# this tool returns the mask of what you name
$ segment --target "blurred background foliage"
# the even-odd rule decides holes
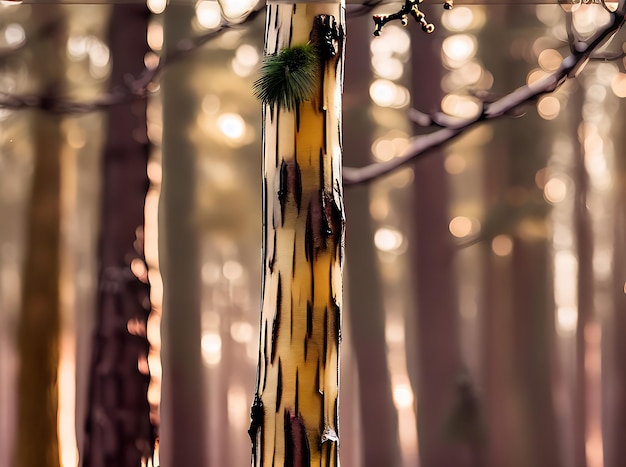
[[[84,465],[234,466],[249,463],[248,425],[256,372],[261,274],[261,114],[251,90],[263,52],[264,15],[255,1],[148,2],[144,3],[47,5],[0,3],[0,281],[0,465],[49,467]],[[372,183],[347,188],[346,295],[342,355],[341,433],[343,465],[374,467],[622,467],[626,461],[626,370],[622,362],[626,343],[625,150],[621,121],[625,116],[626,78],[622,61],[591,62],[580,76],[523,108],[526,113],[479,126],[422,159]],[[460,5],[445,13],[438,2],[425,3],[422,8],[438,27],[433,35],[391,23],[374,39],[370,15],[352,16],[348,22],[344,108],[344,160],[354,167],[398,157],[413,135],[431,131],[412,122],[409,110],[467,118],[480,111],[480,96],[499,96],[555,70],[568,53],[566,12],[556,4]],[[608,14],[598,5],[583,5],[571,14],[572,27],[584,36],[602,25]],[[240,26],[233,26],[251,11],[260,12]]]

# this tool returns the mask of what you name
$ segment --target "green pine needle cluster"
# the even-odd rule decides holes
[[[265,104],[271,106],[275,105],[280,109],[293,110],[299,104],[312,98],[314,94],[318,80],[319,62],[315,46],[310,43],[302,45],[297,45],[285,48],[278,53],[266,56],[261,67],[261,76],[253,83],[253,94]]]

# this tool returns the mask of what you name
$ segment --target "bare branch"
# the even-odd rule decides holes
[[[464,120],[451,127],[447,126],[430,134],[412,138],[408,146],[402,154],[395,158],[384,162],[371,164],[360,168],[353,168],[345,167],[343,173],[344,185],[352,185],[367,182],[385,175],[406,164],[428,154],[428,151],[447,143],[482,122],[499,118],[511,114],[523,105],[532,101],[544,94],[553,92],[568,79],[575,78],[590,59],[593,53],[610,39],[624,24],[626,12],[626,0],[621,0],[618,9],[612,14],[610,23],[585,42],[576,40],[571,46],[572,54],[565,58],[556,71],[533,83],[520,87],[509,94],[491,103],[484,105],[484,111],[476,117]]]
[[[25,95],[11,95],[0,93],[0,108],[14,109],[37,108],[51,112],[61,114],[86,113],[101,110],[140,99],[145,99],[150,93],[150,89],[156,79],[166,67],[183,59],[195,51],[203,45],[226,30],[240,28],[252,20],[265,9],[265,2],[259,2],[255,8],[250,12],[242,22],[238,23],[224,22],[217,28],[199,36],[182,40],[172,49],[165,52],[160,59],[158,65],[152,69],[147,67],[137,77],[129,79],[125,86],[103,95],[97,99],[91,101],[79,102],[51,96]]]

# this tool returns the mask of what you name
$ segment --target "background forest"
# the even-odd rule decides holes
[[[250,465],[249,425],[257,362],[261,268],[261,107],[251,94],[263,54],[264,4],[251,0],[150,0],[121,3],[0,2],[0,466],[75,467],[86,466],[229,466]],[[416,161],[369,182],[345,185],[347,228],[341,367],[341,459],[347,467],[623,467],[626,463],[626,314],[626,141],[621,127],[626,118],[626,76],[620,39],[616,55],[606,52],[553,92],[534,99],[429,150]],[[414,138],[474,117],[489,102],[558,70],[574,36],[587,37],[607,24],[610,14],[600,3],[456,1],[453,10],[442,10],[441,2],[426,0],[420,8],[437,29],[426,35],[417,24],[388,23],[379,38],[373,36],[372,14],[390,9],[373,1],[348,7],[344,97],[344,164],[353,168],[392,160],[405,153]]]

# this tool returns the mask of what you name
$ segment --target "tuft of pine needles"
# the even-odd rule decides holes
[[[280,109],[293,110],[301,103],[311,99],[314,95],[318,80],[319,70],[319,61],[316,47],[310,43],[298,45],[285,48],[276,54],[269,55],[265,57],[260,71],[261,75],[253,84],[253,92],[256,98],[260,100],[265,104],[271,106],[275,105]]]

